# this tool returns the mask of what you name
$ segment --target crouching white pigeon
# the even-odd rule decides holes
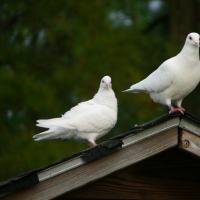
[[[37,126],[40,127],[47,128],[48,130],[38,134],[34,135],[33,138],[36,141],[42,140],[57,139],[71,139],[82,140],[88,142],[91,147],[97,146],[95,141],[99,138],[103,136],[107,133],[115,126],[117,119],[117,100],[114,92],[112,89],[111,78],[108,76],[104,76],[101,81],[98,91],[91,100],[79,103],[78,105],[72,108],[64,114],[59,118],[55,118],[43,120],[37,120]]]
[[[199,53],[199,49],[200,37],[198,33],[190,33],[187,37],[184,45],[182,49],[178,55],[167,60],[161,64],[157,70],[156,70],[143,80],[133,85],[127,90],[123,91],[126,92],[136,93],[139,92],[145,92],[149,94],[153,101],[161,104],[169,106],[169,113],[179,112],[184,113],[185,109],[181,105],[184,98],[191,92],[195,89],[198,84],[200,80],[200,68]]]

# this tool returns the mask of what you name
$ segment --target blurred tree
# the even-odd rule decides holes
[[[198,22],[200,17],[199,12],[200,6],[200,2],[199,0],[185,1],[184,3],[180,0],[175,1],[171,0],[168,0],[169,7],[170,29],[170,33],[172,41],[176,44],[180,44],[184,39],[187,34],[192,31],[196,31],[199,30],[199,24],[196,22]]]

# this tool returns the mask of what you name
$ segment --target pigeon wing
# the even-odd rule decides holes
[[[146,78],[138,83],[135,84],[129,89],[145,91],[149,93],[156,92],[154,93],[159,93],[163,91],[169,87],[170,87],[173,82],[173,74],[170,66],[165,62],[159,67],[159,68],[152,73]]]
[[[63,122],[63,127],[70,127],[70,128],[78,131],[78,133],[96,133],[100,132],[107,127],[113,127],[115,123],[115,112],[107,106],[98,104],[91,100],[86,102],[81,103],[74,107],[69,111],[65,113],[62,117],[64,124]]]
[[[76,118],[72,120],[71,120],[70,124],[75,128],[81,133],[100,133],[106,129],[110,129],[113,128],[116,122],[115,113],[113,110],[103,105],[97,105],[95,106],[94,106],[89,110]]]
[[[80,114],[88,111],[88,109],[93,107],[95,104],[96,103],[92,100],[87,100],[89,101],[82,102],[77,105],[73,107],[68,111],[63,114],[62,117],[62,118],[69,119],[67,118],[72,118],[74,116],[76,117],[77,114]]]
[[[64,114],[61,118],[57,118],[46,120],[37,120],[38,124],[37,126],[49,128],[56,128],[54,127],[61,128],[79,134],[83,132],[84,133],[97,133],[109,127],[111,127],[112,128],[115,124],[115,112],[107,106],[98,104],[91,100],[89,101],[80,103],[69,111]]]
[[[62,127],[64,124],[65,126],[69,123],[65,123],[71,120],[73,118],[75,118],[80,115],[84,113],[85,112],[87,112],[89,107],[90,107],[94,104],[92,100],[90,100],[88,101],[79,103],[78,105],[73,107],[68,111],[61,116],[60,118],[44,119],[37,120],[37,124],[35,124],[39,127],[47,128],[54,127]]]

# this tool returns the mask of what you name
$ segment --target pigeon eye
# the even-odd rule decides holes
[[[193,37],[189,36],[189,39],[192,40],[192,38]]]
[[[105,83],[104,79],[103,81],[102,79],[102,83]]]

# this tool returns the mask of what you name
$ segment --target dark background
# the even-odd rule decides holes
[[[21,172],[43,166],[88,147],[77,141],[54,141],[34,142],[31,137],[40,131],[35,125],[35,120],[39,118],[50,118],[59,116],[79,102],[92,98],[98,88],[100,79],[105,75],[110,75],[113,81],[113,85],[119,104],[118,124],[103,140],[131,128],[137,123],[142,123],[167,112],[165,107],[152,102],[146,94],[125,94],[121,92],[132,84],[142,79],[161,64],[164,60],[178,53],[183,45],[187,33],[200,31],[200,0],[185,1],[179,0],[93,0],[42,0],[38,1],[28,0],[1,0],[0,5],[0,117],[0,181]],[[200,103],[199,87],[182,102],[189,112],[200,116]]]

